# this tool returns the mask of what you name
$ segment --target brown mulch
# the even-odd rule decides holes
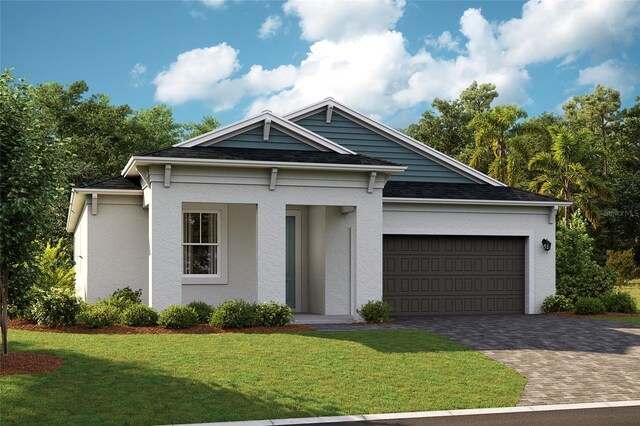
[[[631,314],[627,313],[606,313],[594,315],[579,315],[572,312],[559,312],[555,313],[550,313],[545,315],[548,315],[564,317],[586,318],[603,317],[636,317],[640,316],[640,313],[635,313]]]
[[[26,353],[10,353],[6,356],[0,355],[0,376],[4,376],[22,374],[36,374],[44,372],[52,372],[61,367],[63,360],[59,357],[51,355]]]
[[[43,332],[87,334],[205,334],[232,333],[279,333],[313,331],[314,329],[304,325],[294,324],[281,327],[255,327],[239,329],[224,329],[205,324],[200,324],[194,327],[186,329],[176,330],[165,329],[160,327],[134,327],[119,325],[115,325],[102,328],[88,328],[80,325],[52,328],[29,323],[21,320],[9,320],[8,326],[12,329]]]

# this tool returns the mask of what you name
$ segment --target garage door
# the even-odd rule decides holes
[[[517,237],[422,236],[385,235],[383,253],[383,299],[391,305],[394,315],[447,315],[524,313],[524,239]]]

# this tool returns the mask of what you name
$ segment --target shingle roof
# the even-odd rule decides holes
[[[471,184],[420,182],[390,181],[385,185],[383,192],[383,197],[397,198],[452,199],[477,200],[520,201],[535,201],[546,202],[561,201],[553,198],[509,187],[486,185],[488,184]]]
[[[126,178],[122,176],[116,176],[108,178],[99,180],[91,182],[79,188],[96,189],[108,189],[131,190],[140,190],[141,188],[139,183],[139,179],[135,178]]]
[[[396,166],[397,164],[361,155],[341,154],[333,152],[262,149],[207,147],[193,146],[195,147],[173,147],[137,155],[145,157],[162,157],[198,159],[209,159],[276,162],[314,163],[323,164],[366,165],[377,166]]]

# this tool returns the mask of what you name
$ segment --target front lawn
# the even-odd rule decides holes
[[[594,319],[603,320],[614,322],[623,323],[629,324],[640,325],[640,316],[597,316],[599,317],[594,317]]]
[[[50,333],[10,330],[11,351],[45,353],[62,357],[64,361],[59,371],[34,375],[7,376],[0,378],[1,401],[0,424],[105,424],[138,425],[259,419],[506,406],[515,406],[527,380],[510,369],[466,347],[425,331],[393,331],[314,332],[281,334],[143,335],[95,335]]]

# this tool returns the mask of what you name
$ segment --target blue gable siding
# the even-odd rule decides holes
[[[296,121],[297,124],[308,129],[357,153],[403,165],[408,167],[406,171],[398,175],[393,175],[390,180],[453,183],[475,183],[474,181],[449,169],[358,124],[341,115],[334,110],[330,124],[326,123],[326,112],[323,111]]]
[[[234,136],[228,139],[218,142],[214,146],[218,147],[241,148],[264,149],[278,149],[291,150],[314,151],[318,151],[318,149],[304,142],[298,140],[272,127],[271,127],[268,141],[263,141],[263,126],[259,126],[242,133]]]

